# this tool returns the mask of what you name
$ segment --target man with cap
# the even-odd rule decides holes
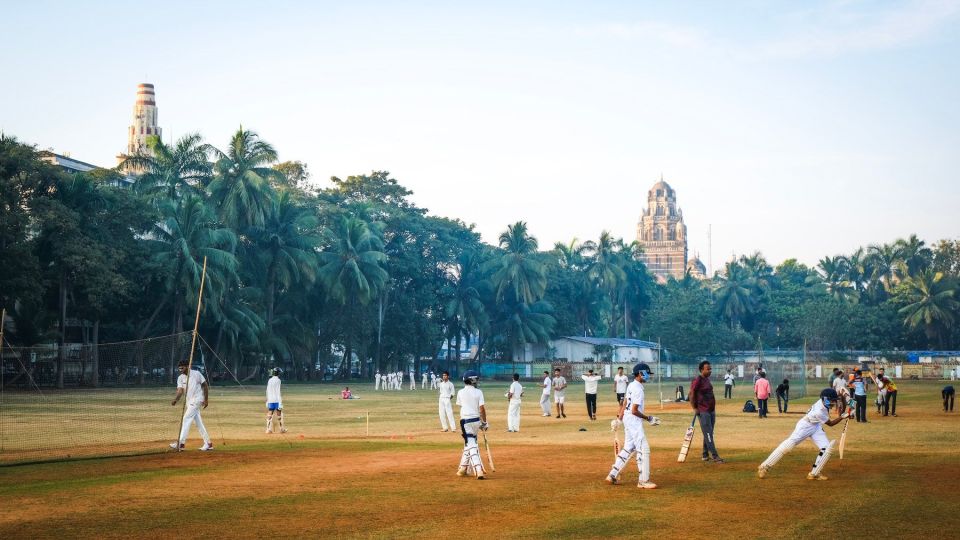
[[[832,454],[836,440],[828,440],[822,425],[833,426],[850,416],[846,411],[835,419],[830,420],[830,409],[835,403],[839,403],[838,394],[834,388],[826,388],[820,394],[820,399],[813,404],[806,415],[798,421],[792,434],[778,446],[758,468],[758,478],[765,478],[769,470],[787,453],[806,439],[810,439],[820,450],[814,462],[812,469],[807,476],[807,480],[828,480],[821,472]]]
[[[612,426],[615,430],[622,424],[625,432],[624,447],[616,457],[612,468],[607,476],[606,481],[611,484],[618,484],[621,471],[632,456],[635,452],[639,471],[639,478],[637,487],[643,489],[653,489],[658,486],[650,481],[650,447],[645,435],[643,423],[645,421],[655,426],[660,424],[660,419],[654,416],[649,416],[644,413],[645,400],[643,383],[651,378],[652,372],[646,363],[637,363],[633,369],[634,380],[628,385],[625,399],[619,410],[617,418],[612,421]]]
[[[484,479],[484,471],[477,441],[477,435],[480,430],[486,431],[488,427],[483,393],[477,387],[479,379],[479,373],[473,370],[469,370],[463,375],[464,388],[457,392],[456,402],[460,409],[460,422],[461,434],[464,440],[464,445],[457,476],[466,476],[470,469],[479,481]]]

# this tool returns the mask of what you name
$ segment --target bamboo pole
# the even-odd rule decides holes
[[[661,411],[664,407],[663,403],[664,403],[663,397],[662,386],[662,363],[661,365],[662,349],[661,340],[658,336],[657,348],[658,356],[658,364],[657,368],[658,380],[658,386],[660,407]]]
[[[188,398],[186,394],[189,390],[190,377],[198,333],[199,320],[202,304],[202,298],[205,282],[207,263],[207,258],[205,255],[204,259],[198,298],[192,338],[191,349],[187,366],[185,391],[180,423],[176,439],[178,452],[182,451],[180,440]]]

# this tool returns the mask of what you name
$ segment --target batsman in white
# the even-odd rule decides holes
[[[787,453],[804,440],[809,439],[819,448],[819,452],[807,477],[808,480],[825,480],[828,478],[822,474],[822,470],[832,454],[836,441],[829,440],[823,429],[823,425],[833,426],[849,416],[847,411],[831,421],[829,412],[832,405],[838,402],[838,393],[832,387],[821,391],[819,400],[813,404],[806,415],[798,421],[792,434],[778,446],[758,468],[758,478],[765,478],[769,470]]]
[[[271,377],[267,382],[266,397],[266,406],[267,410],[266,427],[266,433],[269,434],[273,433],[273,423],[274,415],[276,414],[281,433],[286,433],[287,431],[284,425],[282,409],[281,382],[279,376],[281,372],[280,368],[274,368],[270,371]]]
[[[508,424],[508,432],[519,432],[520,424],[521,398],[523,394],[523,388],[519,381],[520,377],[518,373],[514,373],[512,382],[506,395],[509,402],[507,422]]]
[[[208,386],[204,377],[199,371],[190,369],[188,378],[188,361],[181,360],[178,364],[178,370],[180,374],[177,381],[177,389],[175,397],[170,404],[174,407],[185,393],[186,406],[178,442],[171,443],[170,447],[176,449],[184,448],[186,440],[191,424],[195,421],[204,443],[200,451],[208,451],[214,449],[200,414],[200,409],[208,407]]]
[[[654,416],[648,416],[644,413],[645,399],[643,383],[651,378],[652,372],[646,363],[638,363],[633,368],[634,381],[628,385],[625,398],[621,406],[617,418],[611,423],[615,430],[622,422],[625,433],[624,446],[616,457],[612,468],[607,476],[606,481],[611,484],[619,484],[619,474],[630,458],[635,452],[639,471],[638,489],[654,489],[658,486],[650,481],[650,447],[645,435],[643,422],[646,421],[655,426],[660,424],[660,419]]]
[[[479,379],[479,373],[473,370],[469,370],[463,375],[464,388],[457,393],[457,404],[460,408],[460,423],[461,433],[464,440],[464,447],[456,476],[466,476],[469,468],[473,471],[479,481],[484,479],[484,471],[479,452],[477,437],[479,430],[487,431],[488,427],[483,393],[477,387]]]
[[[439,413],[442,430],[445,432],[456,430],[456,424],[451,401],[453,399],[455,390],[454,385],[449,379],[449,372],[444,371],[442,375],[442,379],[438,386],[439,400]]]

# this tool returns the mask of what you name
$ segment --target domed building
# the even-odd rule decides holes
[[[707,271],[706,267],[696,254],[694,257],[688,261],[686,269],[690,276],[699,280],[707,279]]]
[[[686,227],[683,221],[682,211],[676,206],[676,194],[673,188],[661,178],[648,192],[648,207],[644,210],[637,228],[637,239],[643,250],[642,260],[659,281],[664,282],[671,276],[677,279],[682,279],[687,267],[687,246]]]

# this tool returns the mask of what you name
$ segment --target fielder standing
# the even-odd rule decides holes
[[[624,374],[623,367],[618,367],[617,373],[614,377],[614,388],[618,404],[618,405],[622,405],[626,392],[629,381],[628,377]]]
[[[596,420],[597,399],[598,381],[601,380],[601,375],[594,373],[593,369],[589,369],[587,374],[581,376],[581,377],[585,384],[585,394],[586,406],[588,415],[591,420]]]
[[[444,432],[455,431],[456,424],[451,401],[454,395],[455,389],[453,384],[449,379],[449,372],[445,371],[442,374],[442,381],[438,384],[439,402],[439,413],[442,430]]]
[[[659,425],[660,421],[657,417],[644,415],[645,401],[643,383],[651,377],[652,373],[648,365],[644,363],[638,363],[633,368],[634,381],[629,384],[627,390],[624,402],[620,407],[617,418],[613,421],[614,429],[622,423],[625,433],[624,447],[617,456],[612,468],[605,480],[611,484],[618,484],[620,472],[629,460],[632,454],[636,453],[636,457],[639,473],[638,488],[645,489],[653,489],[658,486],[650,481],[650,448],[644,432],[643,421],[647,421],[652,425]]]
[[[514,373],[512,382],[507,395],[509,401],[508,416],[507,420],[508,426],[508,432],[519,432],[520,425],[521,400],[523,393],[523,388],[519,381],[519,374]]]
[[[941,392],[941,396],[943,400],[943,408],[944,412],[953,412],[955,396],[955,390],[952,385],[948,385],[943,388]]]
[[[488,427],[486,419],[485,405],[483,393],[477,387],[479,375],[476,371],[470,370],[464,374],[463,380],[465,385],[457,394],[457,404],[460,408],[460,423],[461,433],[464,440],[464,447],[459,466],[456,476],[466,476],[468,467],[472,469],[478,480],[484,480],[484,470],[480,456],[477,435],[480,430],[486,431]]]
[[[732,398],[732,394],[733,388],[735,384],[735,376],[732,374],[730,369],[728,369],[724,377],[724,389],[725,393],[724,396],[726,400]]]
[[[554,391],[554,401],[556,404],[557,410],[557,414],[556,418],[566,418],[565,411],[565,389],[567,386],[567,381],[561,374],[560,369],[554,369],[554,377],[552,380],[552,384]]]
[[[715,463],[724,463],[723,459],[719,457],[714,441],[715,409],[716,402],[710,377],[712,373],[712,367],[709,361],[701,361],[698,367],[699,375],[692,381],[689,392],[690,403],[698,417],[703,435],[702,461],[708,461],[712,458]]]
[[[550,397],[551,393],[552,381],[548,371],[543,371],[544,377],[542,384],[541,383],[542,391],[540,401],[543,417],[550,417],[551,415]]]
[[[823,425],[833,426],[849,416],[847,411],[831,421],[829,411],[834,402],[839,404],[838,394],[834,388],[823,389],[820,395],[820,399],[812,405],[807,414],[798,421],[792,434],[777,447],[771,454],[758,468],[758,477],[762,479],[766,476],[768,471],[787,453],[806,439],[810,439],[819,449],[819,453],[807,478],[809,480],[828,480],[821,472],[832,454],[836,440],[829,440],[823,429]]]
[[[266,421],[266,433],[269,434],[273,433],[273,424],[274,414],[276,414],[281,433],[286,433],[286,429],[284,425],[282,411],[281,382],[279,375],[282,371],[278,368],[273,368],[270,372],[272,376],[267,382],[266,397],[267,418]]]
[[[180,374],[177,381],[177,388],[175,397],[170,404],[174,407],[181,397],[185,395],[186,406],[182,421],[182,426],[178,441],[170,444],[171,449],[184,449],[186,440],[191,424],[196,422],[198,430],[204,442],[201,451],[208,451],[213,449],[213,445],[202,421],[200,413],[201,408],[205,409],[208,405],[208,385],[204,377],[199,371],[190,369],[188,374],[188,361],[181,360],[178,364],[178,370]]]

